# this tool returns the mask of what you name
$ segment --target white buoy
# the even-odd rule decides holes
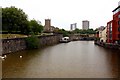
[[[8,56],[4,55],[5,58]]]
[[[22,56],[19,57],[22,58]]]

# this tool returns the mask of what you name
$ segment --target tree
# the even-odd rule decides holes
[[[29,27],[28,26],[27,14],[26,16],[25,12],[22,11],[24,10],[16,8],[13,6],[9,7],[11,8],[5,7],[7,8],[2,8],[2,25],[3,23],[2,27],[4,31],[8,31],[10,33],[13,31],[17,31],[15,32],[19,31],[24,34],[27,32]]]
[[[80,31],[77,27],[73,32],[74,33],[80,33]]]
[[[95,34],[97,32],[92,29],[88,29],[87,32],[89,34]]]
[[[59,29],[59,31],[58,32],[64,35],[62,36],[64,37],[69,36],[69,32],[63,29]]]
[[[31,20],[29,23],[29,25],[31,29],[31,31],[35,34],[41,33],[43,29],[43,26],[35,20]]]
[[[87,29],[89,30],[81,30],[79,31],[81,35],[82,34],[95,34],[96,33],[95,30],[91,29]]]

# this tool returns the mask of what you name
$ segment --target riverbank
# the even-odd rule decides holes
[[[26,38],[27,37],[23,37],[19,38],[12,38],[2,39],[2,54],[4,55],[5,54],[12,53],[20,51],[25,50],[27,49]],[[41,48],[46,46],[53,45],[59,43],[60,43],[60,39],[64,36],[61,34],[53,34],[51,35],[46,35],[38,36],[39,40],[40,49]],[[92,38],[86,38],[81,40],[81,35],[70,35],[69,38],[70,36],[70,41],[89,41],[94,39]]]
[[[120,50],[120,45],[117,44],[107,43],[102,42],[98,41],[94,41],[94,44],[105,48],[111,49],[115,49]]]
[[[26,40],[25,39],[27,38],[14,38],[10,39],[2,39],[2,54],[4,55],[5,54],[12,53],[20,51],[25,50],[27,49]],[[54,34],[56,35],[47,35],[39,36],[38,35],[40,48],[46,46],[55,44],[59,43],[59,41],[62,37],[62,35],[58,34]]]

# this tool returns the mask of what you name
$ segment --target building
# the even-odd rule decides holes
[[[106,27],[102,30],[101,35],[100,41],[102,42],[106,42],[107,40],[107,27]]]
[[[102,32],[104,31],[105,27],[104,26],[100,26],[98,29],[99,33],[99,38],[102,38]]]
[[[55,27],[53,26],[52,27],[51,25],[50,30],[52,33],[55,29]]]
[[[101,31],[105,29],[105,27],[104,26],[100,26],[98,29],[98,30],[102,30]]]
[[[73,24],[70,24],[70,30],[73,31]]]
[[[51,26],[51,19],[45,19],[45,20],[44,32],[54,32],[55,28],[54,26]]]
[[[95,37],[98,38],[99,38],[99,31],[96,31]]]
[[[77,29],[77,23],[74,23],[74,28]]]
[[[47,32],[51,31],[51,19],[45,19],[45,22],[44,31]]]
[[[112,34],[113,44],[115,42],[120,43],[120,5],[119,3],[117,8],[113,10],[113,23]]]
[[[103,26],[99,26],[101,27],[97,28],[96,35],[94,35],[98,38],[101,38],[102,36],[102,31],[106,28]]]
[[[77,27],[77,23],[73,23],[75,24],[70,24],[70,30],[72,31],[76,29]]]
[[[106,30],[107,36],[107,43],[112,43],[113,42],[112,33],[112,32],[115,33],[112,31],[113,27],[113,20],[112,20],[108,22],[107,25],[107,32]]]
[[[116,8],[112,11],[113,13],[113,20],[107,23],[107,42],[110,43],[119,43],[120,45],[120,1],[117,8]]]
[[[82,29],[84,30],[88,30],[89,28],[89,21],[88,20],[84,20],[83,22],[82,20]]]

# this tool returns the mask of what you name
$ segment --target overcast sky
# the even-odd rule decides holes
[[[73,23],[77,23],[77,28],[82,29],[82,20],[89,20],[90,22],[90,28],[92,28],[94,29],[100,26],[106,26],[106,25],[108,21],[112,20],[112,14],[113,16],[112,10],[114,10],[118,5],[118,3],[120,0],[0,0],[0,6],[5,7],[15,6],[15,7],[23,9],[23,11],[27,14],[29,19],[33,19],[33,18],[42,22],[43,26],[45,24],[44,19],[50,18],[52,26],[53,26],[66,29],[66,30],[70,30],[70,24]]]

